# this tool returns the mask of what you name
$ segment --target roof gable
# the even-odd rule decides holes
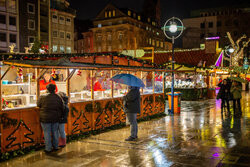
[[[125,14],[119,9],[112,4],[110,2],[104,9],[100,11],[98,15],[96,16],[95,20],[101,20],[109,18],[114,18],[124,16],[126,16],[126,14]],[[109,12],[111,12],[111,17],[109,17]],[[115,15],[113,15],[113,11],[115,11]],[[105,12],[107,12],[106,14],[106,18],[105,16]]]

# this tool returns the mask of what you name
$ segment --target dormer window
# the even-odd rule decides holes
[[[113,17],[115,17],[116,13],[114,9],[113,12]]]
[[[136,18],[136,13],[133,13],[133,17]]]
[[[150,22],[150,18],[148,18],[148,22]]]
[[[128,16],[131,16],[131,11],[128,11]]]
[[[105,14],[105,18],[109,17],[107,16],[108,14],[106,11]]]
[[[113,12],[109,11],[109,17],[112,17],[112,13]]]
[[[141,16],[138,16],[138,20],[141,20]]]

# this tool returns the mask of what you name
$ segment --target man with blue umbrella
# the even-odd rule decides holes
[[[111,80],[118,83],[125,84],[129,86],[129,90],[127,94],[123,97],[124,111],[130,124],[131,131],[131,135],[124,141],[134,141],[138,138],[137,134],[138,134],[137,115],[139,112],[140,114],[140,90],[139,92],[140,87],[144,87],[145,86],[141,79],[137,78],[137,77],[130,74],[119,74],[111,78]]]
[[[126,139],[124,140],[127,141],[134,141],[138,138],[137,133],[138,135],[137,115],[139,112],[140,114],[140,94],[139,87],[129,86],[129,92],[123,97],[124,107],[125,112],[128,120],[130,124],[131,135]]]

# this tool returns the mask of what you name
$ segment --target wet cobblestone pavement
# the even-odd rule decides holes
[[[0,166],[26,167],[30,166],[35,167],[62,167],[66,166],[77,167],[124,167],[128,166],[135,167],[149,167],[153,166],[160,167],[180,167],[184,166],[191,167],[201,167],[205,166],[209,167],[218,166],[233,167],[250,166],[250,98],[249,93],[243,93],[242,106],[242,117],[226,114],[221,114],[220,107],[220,101],[214,99],[194,102],[182,102],[182,110],[180,115],[169,116],[151,121],[139,123],[139,139],[135,142],[125,142],[124,139],[129,136],[129,131],[128,127],[111,131],[97,135],[75,142],[69,143],[60,153],[51,155],[45,155],[42,150],[8,161],[1,163]]]

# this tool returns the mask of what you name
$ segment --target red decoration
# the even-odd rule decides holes
[[[77,74],[78,76],[82,76],[81,73],[83,73],[79,70],[78,69]]]
[[[51,77],[56,78],[55,71],[56,70],[52,69]]]
[[[19,77],[23,76],[22,71],[23,73],[23,69],[22,68],[18,68],[17,71],[17,73]]]

